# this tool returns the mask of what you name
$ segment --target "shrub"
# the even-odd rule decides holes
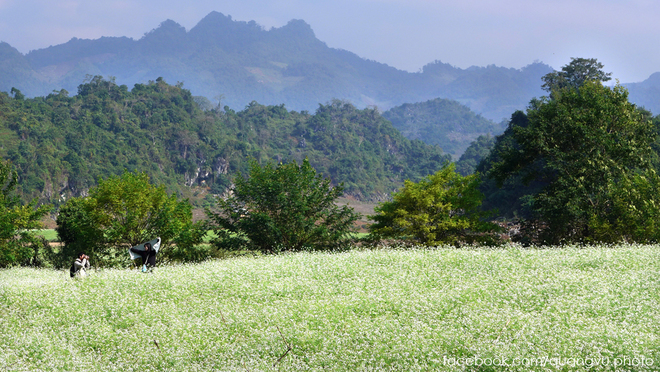
[[[176,244],[176,257],[186,257],[180,250],[194,249],[195,245],[200,243],[205,232],[203,224],[192,222],[192,207],[187,200],[179,201],[176,195],[168,195],[163,186],[157,187],[149,182],[149,177],[144,173],[135,173],[125,172],[121,177],[115,176],[99,181],[98,187],[90,189],[89,197],[70,199],[62,208],[57,220],[57,231],[64,245],[63,257],[70,258],[78,251],[87,252],[93,262],[99,265],[111,266],[126,262],[127,256],[124,251],[131,247],[158,237],[162,239],[160,254],[161,259],[174,259],[168,255],[174,254],[174,247]]]
[[[49,205],[36,206],[36,198],[26,205],[21,205],[19,199],[14,193],[18,177],[10,162],[0,160],[0,267],[5,267],[17,265],[39,265],[42,261],[38,258],[40,248],[44,248],[42,242],[31,230],[41,228],[40,220],[53,208]]]
[[[224,199],[218,198],[217,203],[218,212],[206,211],[213,224],[218,238],[212,242],[218,249],[248,249],[267,252],[334,249],[344,247],[348,242],[348,234],[359,215],[347,206],[339,207],[334,202],[343,192],[343,185],[331,187],[330,180],[318,175],[306,158],[299,167],[295,162],[273,166],[272,162],[262,167],[253,159],[250,164],[250,173],[248,178],[236,177],[231,196]]]
[[[478,210],[483,196],[478,189],[480,180],[479,175],[462,176],[455,171],[455,165],[451,164],[417,183],[407,180],[403,188],[394,194],[392,201],[382,203],[374,209],[376,213],[372,218],[375,222],[369,229],[376,238],[407,238],[426,245],[450,244],[479,242],[494,243],[494,237],[489,233],[496,230],[496,225],[481,220],[486,215]]]

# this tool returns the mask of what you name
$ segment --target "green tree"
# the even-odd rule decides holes
[[[218,198],[217,203],[218,212],[207,211],[208,217],[215,225],[215,231],[219,238],[213,242],[218,248],[225,249],[246,248],[269,253],[282,251],[323,250],[342,248],[349,242],[349,234],[360,215],[347,206],[338,207],[334,201],[343,194],[343,185],[331,186],[330,180],[319,175],[306,158],[300,166],[295,162],[274,166],[271,162],[262,167],[253,159],[250,164],[249,178],[244,178],[239,174],[235,179],[235,185],[230,196],[226,198]]]
[[[654,136],[651,124],[637,108],[627,100],[627,90],[618,85],[613,88],[605,87],[597,80],[587,80],[578,87],[569,86],[552,90],[552,96],[532,101],[528,110],[526,126],[511,126],[512,145],[500,149],[499,160],[491,167],[490,174],[501,185],[510,177],[519,177],[526,184],[535,182],[547,185],[531,196],[530,204],[535,214],[535,231],[540,231],[539,242],[553,244],[570,241],[603,240],[595,227],[596,221],[616,221],[621,215],[621,210],[613,207],[613,200],[617,185],[650,168],[649,156]]]
[[[77,251],[89,252],[90,258],[99,265],[110,265],[120,263],[126,259],[125,250],[133,246],[158,237],[162,239],[160,255],[165,258],[181,255],[181,251],[194,250],[196,244],[200,243],[205,232],[201,223],[192,223],[192,207],[187,200],[179,201],[176,195],[168,195],[163,186],[157,187],[151,183],[146,173],[126,172],[121,176],[112,176],[105,180],[100,180],[97,187],[90,189],[88,198],[73,198],[66,203],[57,219],[59,236],[65,244],[66,255],[72,255]]]
[[[491,152],[477,165],[476,171],[489,176],[484,180],[480,188],[485,195],[483,205],[485,209],[496,209],[501,217],[534,220],[533,201],[533,196],[549,185],[550,179],[542,177],[534,177],[534,173],[530,171],[533,167],[540,169],[544,167],[544,162],[537,162],[525,172],[516,172],[516,162],[503,162],[503,158],[509,154],[519,153],[522,149],[516,140],[513,132],[529,125],[529,119],[526,113],[521,111],[517,111],[512,114],[507,128],[503,134],[497,137]],[[570,63],[558,71],[546,74],[542,79],[544,83],[542,88],[551,94],[545,100],[555,98],[553,90],[558,92],[564,89],[577,89],[587,81],[604,82],[610,80],[611,73],[602,72],[603,65],[593,58],[572,58]],[[492,167],[497,163],[501,163],[497,173],[502,174],[513,174],[504,180],[499,177],[493,177]],[[539,103],[539,99],[533,99],[530,103],[531,112]],[[499,179],[496,183],[494,178]]]
[[[542,88],[550,93],[555,90],[559,90],[565,88],[580,88],[585,82],[593,80],[603,82],[611,80],[611,73],[606,73],[601,69],[605,66],[594,58],[571,58],[571,62],[567,65],[562,67],[562,71],[556,71],[545,75],[541,78],[544,82]]]
[[[616,181],[610,180],[607,185],[607,193],[611,200],[608,213],[602,213],[592,216],[589,222],[589,226],[593,232],[591,239],[603,242],[616,242],[620,241],[650,243],[660,242],[660,176],[652,169],[647,169],[644,173],[636,174],[626,174]]]
[[[36,206],[36,199],[25,205],[20,205],[20,200],[14,193],[17,183],[18,177],[16,172],[9,161],[0,160],[0,267],[4,267],[22,264],[27,265],[34,265],[39,264],[39,249],[41,245],[39,240],[31,230],[43,227],[40,220],[53,208],[49,205]]]
[[[376,213],[372,218],[375,222],[370,228],[371,233],[380,238],[410,238],[424,245],[453,244],[462,242],[489,241],[493,240],[487,233],[496,230],[496,225],[482,221],[485,214],[479,210],[483,196],[479,190],[480,176],[476,174],[464,177],[455,172],[455,164],[451,164],[417,183],[406,180],[403,188],[393,194],[392,201],[382,203],[374,209]]]
[[[485,175],[479,188],[484,194],[482,209],[487,210],[497,210],[498,216],[508,219],[529,219],[534,217],[529,203],[531,196],[547,186],[547,181],[541,178],[532,180],[528,179],[524,180],[518,173],[496,183],[492,170],[494,165],[501,162],[505,154],[514,153],[522,149],[513,136],[516,128],[528,126],[529,120],[525,112],[517,111],[512,114],[507,128],[503,134],[495,138],[495,143],[486,157],[479,162],[475,171]],[[514,168],[501,168],[499,172],[513,172]]]
[[[78,253],[83,252],[93,258],[96,264],[105,263],[108,259],[110,248],[106,242],[102,228],[94,219],[93,212],[93,200],[90,198],[71,198],[63,205],[59,209],[56,221],[57,225],[56,229],[59,239],[64,243],[64,247],[55,257],[54,265],[57,267],[66,267],[77,257]]]

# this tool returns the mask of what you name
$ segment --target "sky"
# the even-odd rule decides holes
[[[605,65],[604,70],[623,83],[643,81],[660,68],[660,0],[348,0],[187,0],[0,0],[0,40],[8,43],[23,53],[67,42],[72,38],[94,39],[104,36],[125,36],[138,39],[167,19],[171,19],[189,30],[211,11],[217,11],[240,21],[255,21],[266,29],[281,27],[293,19],[302,19],[310,25],[318,38],[330,47],[348,50],[364,58],[384,63],[399,69],[415,72],[435,59],[462,68],[492,65],[520,68],[537,61],[548,64],[557,70],[569,63],[571,57],[596,58]]]

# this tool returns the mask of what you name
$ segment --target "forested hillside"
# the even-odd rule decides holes
[[[467,107],[455,101],[438,98],[420,103],[410,103],[395,107],[383,113],[383,117],[391,121],[394,126],[405,136],[410,139],[418,139],[430,144],[437,144],[446,152],[458,158],[478,136],[487,134],[494,135],[500,134],[504,129],[505,123],[497,124],[481,116],[476,114]]]
[[[330,48],[316,37],[311,27],[302,20],[293,20],[283,27],[266,30],[254,22],[240,22],[214,11],[189,30],[169,19],[137,40],[124,37],[105,37],[94,40],[73,39],[66,43],[32,51],[24,56],[7,44],[0,45],[0,90],[9,92],[13,86],[29,97],[42,96],[63,88],[73,92],[87,75],[115,76],[117,83],[132,86],[136,83],[146,83],[158,75],[171,83],[182,82],[195,96],[204,96],[215,103],[220,96],[224,105],[240,111],[253,100],[269,105],[285,104],[289,109],[314,111],[318,105],[336,98],[351,101],[358,109],[374,105],[383,110],[405,103],[425,101],[439,97],[457,100],[483,116],[499,122],[517,109],[523,109],[529,99],[542,93],[539,87],[540,77],[553,70],[545,64],[534,63],[519,70],[493,66],[462,69],[436,61],[425,66],[420,72],[410,73],[373,61],[364,59],[348,51]]]
[[[58,204],[72,196],[82,195],[101,178],[122,173],[124,169],[146,171],[156,184],[165,184],[171,192],[196,185],[209,187],[215,193],[222,192],[236,171],[246,171],[249,156],[262,162],[299,160],[308,157],[312,166],[336,183],[344,182],[348,194],[365,199],[379,199],[400,186],[405,179],[416,180],[438,170],[450,157],[438,147],[406,139],[374,109],[356,109],[353,105],[336,100],[319,107],[315,114],[287,110],[284,105],[265,106],[252,101],[244,110],[236,112],[227,107],[223,110],[201,110],[189,90],[168,84],[161,78],[146,84],[136,84],[133,90],[97,76],[78,87],[78,94],[71,96],[64,89],[44,97],[26,98],[18,91],[0,94],[0,157],[10,159],[19,172],[19,191],[25,201],[35,197]]]

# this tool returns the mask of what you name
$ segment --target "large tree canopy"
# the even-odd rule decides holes
[[[217,204],[218,212],[207,211],[209,217],[215,224],[215,229],[219,238],[214,242],[219,248],[228,249],[247,248],[265,252],[333,249],[343,247],[348,241],[348,235],[359,216],[351,207],[335,205],[335,200],[344,193],[341,185],[331,187],[330,180],[319,176],[306,158],[300,166],[295,162],[274,166],[270,163],[262,167],[255,160],[251,161],[249,177],[244,178],[238,175],[231,195],[226,198],[219,198]]]
[[[564,241],[611,240],[600,233],[605,230],[596,227],[607,225],[611,227],[624,223],[622,210],[637,208],[631,202],[622,204],[615,208],[615,200],[623,185],[644,181],[637,178],[640,173],[647,172],[647,179],[655,177],[650,171],[649,157],[654,136],[653,128],[641,111],[628,101],[626,90],[620,86],[610,88],[593,79],[584,81],[579,87],[568,86],[552,90],[552,96],[532,101],[528,110],[524,125],[512,125],[509,132],[512,140],[509,145],[498,147],[497,160],[488,173],[501,185],[512,177],[519,177],[526,184],[534,182],[545,186],[533,194],[530,202],[537,224],[534,231],[541,231],[540,240],[546,243],[559,243]]]
[[[598,81],[603,82],[611,80],[611,73],[606,73],[601,69],[605,66],[594,58],[587,59],[583,58],[571,58],[571,62],[567,65],[562,67],[562,70],[546,74],[542,79],[544,82],[542,88],[550,93],[554,90],[570,87],[573,88],[578,88],[588,81]]]

